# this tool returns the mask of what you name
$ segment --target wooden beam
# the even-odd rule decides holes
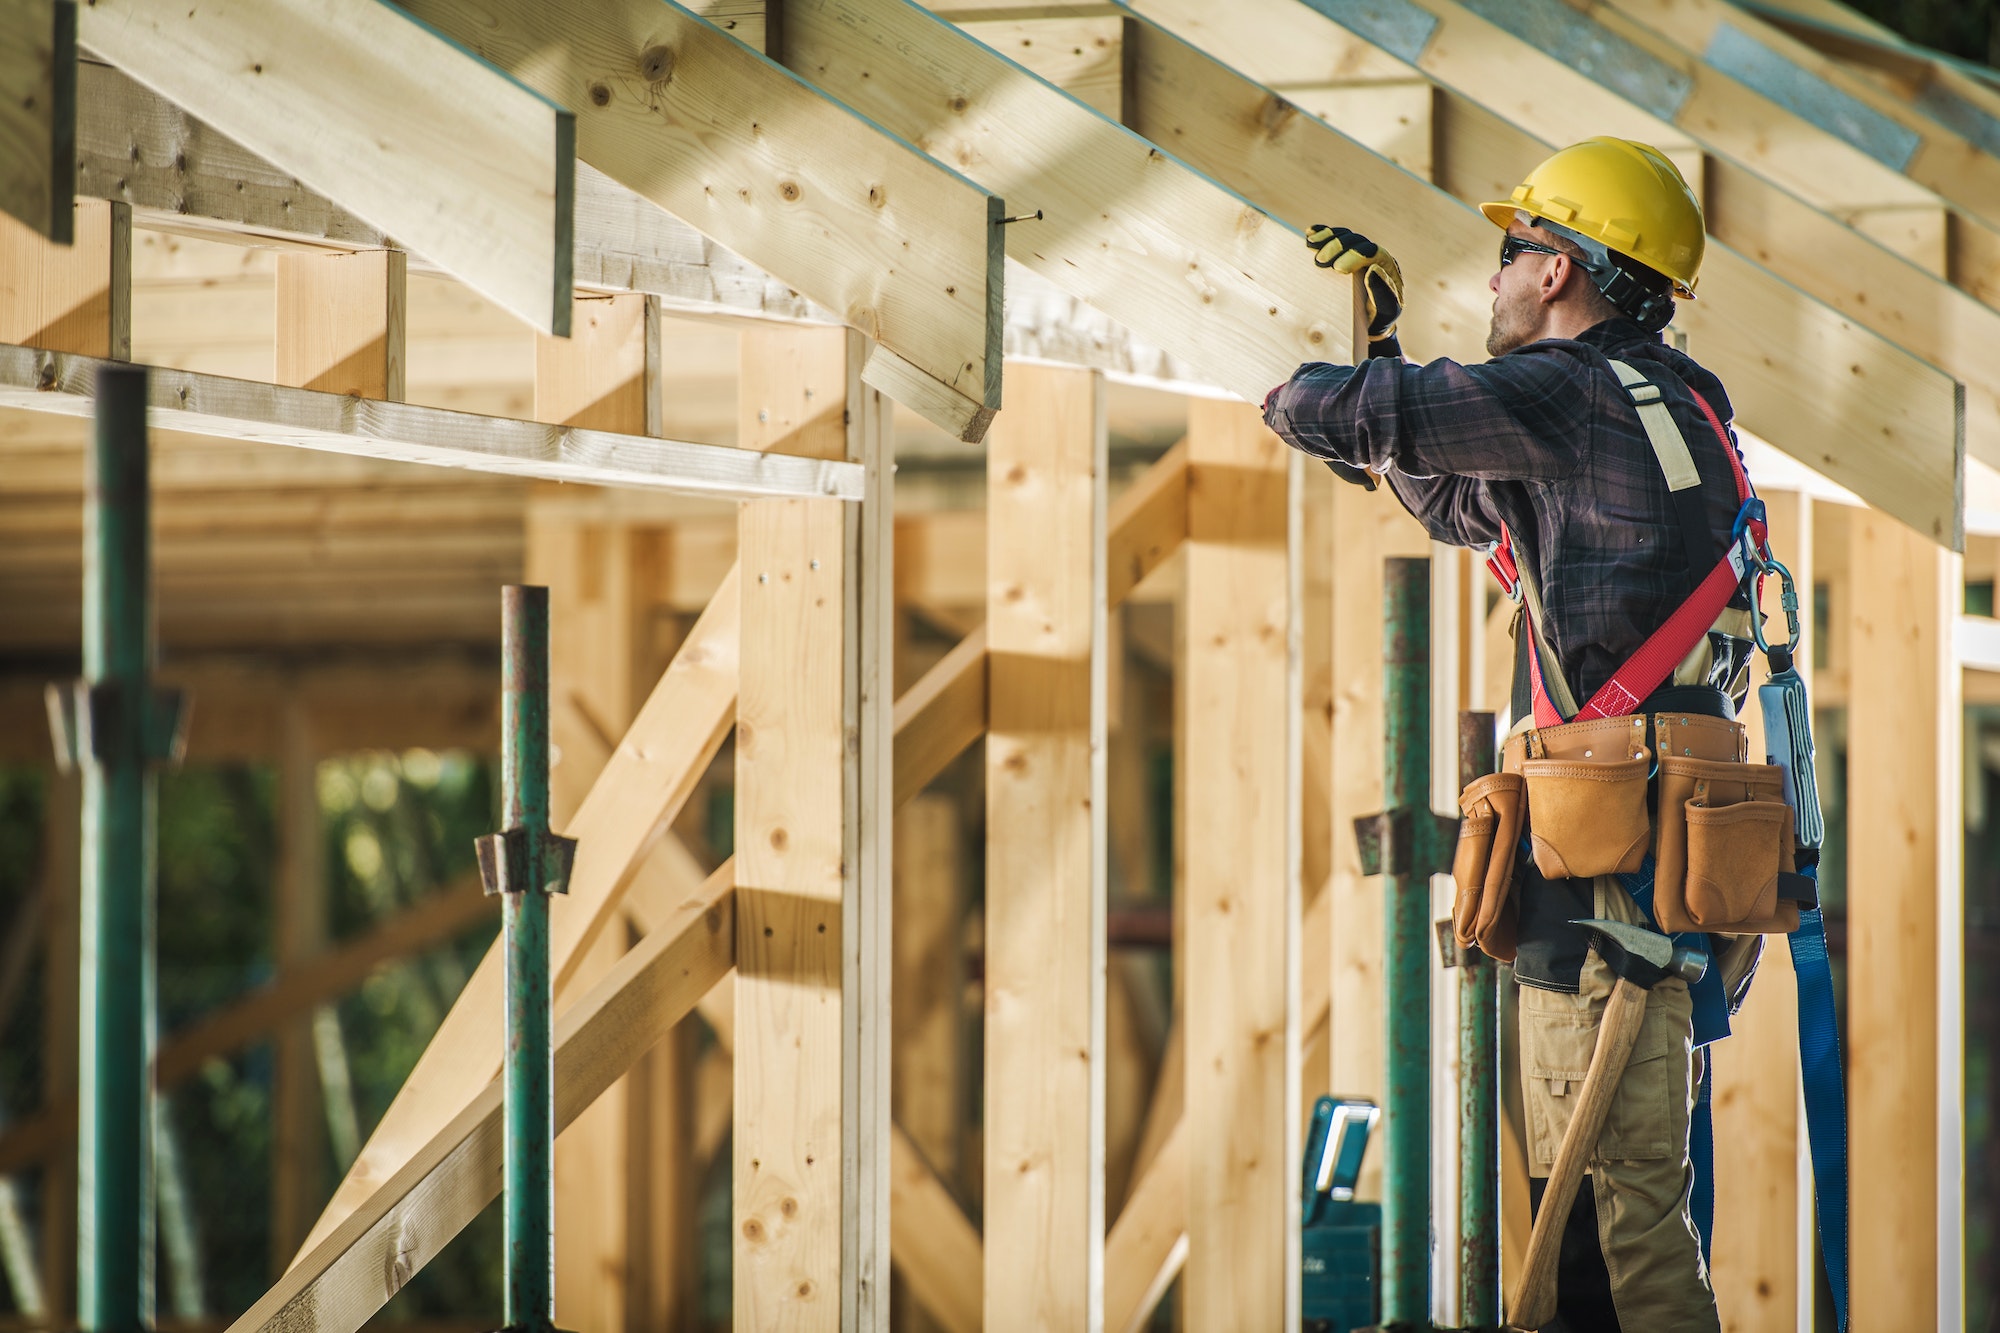
[[[1186,995],[1189,1261],[1185,1291],[1191,1325],[1288,1327],[1298,1320],[1297,1044],[1302,1033],[1297,1006],[1295,931],[1299,920],[1296,719],[1299,705],[1295,477],[1298,458],[1262,425],[1254,406],[1197,400],[1189,405],[1185,685],[1179,700],[1186,766],[1181,809],[1185,832],[1187,990]]]
[[[285,709],[277,789],[279,857],[272,898],[273,956],[281,973],[307,965],[326,947],[329,921],[325,876],[326,838],[320,815],[316,740],[304,709],[294,700]],[[309,1232],[323,1198],[326,1120],[310,1018],[304,1014],[276,1030],[272,1092],[271,1229],[270,1259],[273,1277],[281,1276],[287,1262]]]
[[[1105,490],[1108,442],[1103,383],[1095,372],[1023,366],[1013,372],[1013,405],[997,419],[988,454],[986,841],[985,1206],[986,1326],[1084,1330],[1102,1322],[1105,1094],[1106,729]]]
[[[977,441],[1000,402],[1002,297],[1001,200],[799,80],[679,5],[642,0],[603,0],[586,8],[556,11],[534,0],[411,0],[410,12],[579,113],[577,147],[583,159],[809,296],[879,342],[866,373],[869,381],[961,438]]]
[[[7,0],[0,8],[0,25],[11,37],[0,52],[0,210],[56,243],[69,245],[75,184],[77,9],[72,0]]]
[[[690,633],[565,831],[579,842],[568,894],[551,922],[551,962],[559,1015],[581,952],[618,918],[619,897],[638,865],[683,806],[735,720],[739,607],[736,577],[732,574]],[[499,950],[490,948],[316,1225],[307,1247],[317,1246],[465,1107],[473,1091],[495,1076],[501,1065],[501,982]]]
[[[1846,777],[1849,975],[1847,1042],[1851,1198],[1851,1319],[1855,1327],[1957,1325],[1957,1246],[1941,1233],[1940,1204],[1956,1218],[1958,1106],[1939,1097],[1960,1055],[1940,1060],[1940,1046],[1956,1037],[1958,958],[1940,944],[1955,937],[1963,902],[1957,842],[1962,836],[1956,795],[1962,722],[1951,636],[1962,596],[1957,561],[1910,537],[1873,510],[1849,511],[1846,625],[1850,639]]]
[[[81,36],[90,48],[202,120],[359,214],[539,330],[566,335],[570,310],[575,121],[572,113],[379,0],[245,0],[189,7],[158,0],[99,0],[83,9]],[[364,85],[371,95],[357,101],[353,90]]]
[[[403,401],[407,362],[405,329],[407,256],[401,251],[384,249],[353,252],[280,252],[276,260],[276,383],[355,397]]]
[[[1285,103],[1252,79],[1296,66],[1300,48],[1324,50],[1331,29],[1343,50],[1353,40],[1329,18],[1291,0],[1256,0],[1223,23],[1194,0],[1141,0],[1141,13],[1169,29],[1136,22],[1127,40],[1134,48],[1133,114],[1138,128],[1295,226],[1329,216],[1398,219],[1398,258],[1441,288],[1403,328],[1413,356],[1479,360],[1494,231],[1469,205],[1495,187],[1490,180],[1440,177],[1458,203]],[[1948,548],[1962,545],[1963,403],[1950,378],[1809,298],[1724,245],[1709,246],[1700,301],[1682,303],[1677,318],[1701,358],[1729,384],[1736,413],[1768,439]],[[1480,117],[1488,136],[1480,161],[1494,173],[1515,181],[1545,153],[1544,147],[1476,108],[1451,108]],[[1774,344],[1791,349],[1782,360],[1768,356]],[[1317,355],[1345,355],[1345,348],[1328,347]]]
[[[1203,378],[1254,402],[1304,360],[1320,359],[1349,326],[1348,290],[1300,270],[1297,257],[1302,231],[1261,211],[1224,187],[912,4],[874,2],[836,7],[793,1],[783,4],[783,60],[815,85],[942,160],[956,163],[1020,213],[1042,210],[1043,220],[1006,227],[1007,254],[1181,360]]]
[[[354,1333],[498,1194],[502,1183],[502,1087],[496,1079],[463,1088],[465,1105],[358,1210],[302,1259],[246,1313],[230,1325],[231,1333],[310,1327],[318,1333]],[[608,976],[558,1018],[555,1036],[555,1123],[558,1133],[679,1021],[730,966],[736,925],[733,885],[719,872],[670,924],[629,951]]]
[[[129,358],[131,333],[131,211],[121,204],[85,199],[73,203],[72,243],[58,246],[10,218],[0,217],[0,340],[55,352],[121,360]]]
[[[149,376],[149,419],[154,427],[226,438],[543,479],[653,488],[721,498],[750,498],[789,495],[859,498],[860,469],[842,462],[794,459],[729,448],[488,417],[153,367]],[[0,345],[0,406],[86,417],[92,409],[97,363],[92,358]]]

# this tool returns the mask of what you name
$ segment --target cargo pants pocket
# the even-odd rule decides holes
[[[1691,1001],[1684,983],[1667,980],[1650,992],[1640,1031],[1591,1159],[1639,1161],[1682,1156],[1686,1151],[1689,1110],[1687,1095],[1690,1073]],[[1549,1175],[1580,1097],[1597,1039],[1607,985],[1593,995],[1587,970],[1584,995],[1573,996],[1523,987],[1520,1010],[1523,1090],[1528,1116],[1530,1175]],[[1588,967],[1609,973],[1593,956]]]

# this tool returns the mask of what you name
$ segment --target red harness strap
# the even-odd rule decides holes
[[[1644,643],[1579,710],[1574,719],[1565,719],[1547,694],[1540,665],[1541,629],[1527,616],[1531,637],[1529,659],[1535,725],[1552,726],[1566,721],[1628,715],[1661,686],[1721,614],[1749,572],[1749,555],[1744,541],[1738,538],[1687,600]],[[1739,505],[1754,498],[1747,476],[1715,411],[1699,393],[1692,394],[1722,445],[1736,484]],[[1486,561],[1504,590],[1511,596],[1518,579],[1510,534],[1503,524],[1502,539]],[[1766,524],[1755,517],[1747,525],[1748,538],[1756,551],[1768,553]]]

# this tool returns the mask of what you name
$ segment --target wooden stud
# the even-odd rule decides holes
[[[1102,1321],[1106,853],[1105,824],[1105,489],[1108,441],[1103,379],[1095,372],[1022,365],[1013,370],[1013,401],[989,437],[988,652],[985,1113],[986,1325],[993,1328],[1093,1329]]]
[[[151,0],[98,0],[83,8],[81,35],[86,45],[190,112],[302,180],[370,217],[401,241],[539,330],[566,334],[570,312],[575,123],[573,115],[392,7],[369,0],[262,0],[188,7]],[[352,91],[365,85],[372,95],[357,101]]]
[[[0,8],[0,25],[12,38],[0,51],[0,209],[57,244],[71,243],[71,203],[75,188],[77,31],[77,6],[64,0],[7,0]]]
[[[325,836],[320,817],[316,740],[303,707],[295,699],[285,707],[278,775],[279,857],[273,896],[273,955],[282,973],[308,964],[325,948],[329,924],[325,877]],[[272,1147],[271,1260],[274,1277],[281,1274],[311,1228],[324,1196],[321,1170],[326,1124],[310,1017],[302,1015],[276,1033],[272,1104]]]
[[[116,360],[129,359],[131,343],[131,209],[125,204],[85,199],[74,202],[73,244],[59,247],[10,218],[0,217],[0,342]]]
[[[1298,639],[1294,587],[1297,522],[1289,476],[1297,461],[1250,406],[1199,400],[1190,403],[1185,683],[1180,716],[1186,746],[1181,821],[1185,823],[1187,997],[1186,1001],[1189,1255],[1185,1293],[1187,1317],[1193,1327],[1288,1327],[1298,1319],[1297,1066],[1298,1022],[1295,931],[1299,916],[1297,794]]]
[[[819,87],[941,160],[957,163],[1018,215],[1041,209],[1045,218],[1004,227],[1007,254],[1066,292],[1134,329],[1214,383],[1255,402],[1300,362],[1323,356],[1349,325],[1347,286],[1315,282],[1298,268],[1297,222],[1278,220],[1114,122],[913,5],[829,6],[789,0],[783,4],[785,63]]]
[[[535,0],[415,0],[412,13],[577,112],[578,153],[602,172],[698,227],[879,341],[870,380],[961,438],[977,441],[1000,402],[1002,274],[998,221],[1001,201],[677,6],[621,0],[573,13],[553,11]]]
[[[1939,1015],[1940,982],[1957,974],[1958,960],[1939,951],[1962,906],[1955,843],[1962,835],[1959,819],[1939,817],[1956,791],[1961,722],[1951,644],[1961,594],[1957,563],[1872,508],[1849,513],[1849,668],[1847,776],[1848,990],[1846,1045],[1850,1129],[1851,1321],[1856,1328],[1940,1325],[1943,1280],[1958,1267],[1941,1245],[1939,1204],[1959,1188],[1955,1173],[1941,1193],[1940,1165],[1956,1158],[1956,1144],[1940,1142],[1940,1120],[1956,1129],[1957,1106],[1940,1106],[1940,1036],[1957,1022]]]
[[[331,393],[397,401],[403,400],[406,374],[405,327],[407,255],[398,249],[322,253],[283,250],[276,258],[276,383]]]
[[[1797,1270],[1799,1227],[1813,1224],[1798,1211],[1799,1122],[1797,997],[1790,951],[1781,938],[1769,938],[1751,994],[1732,1020],[1732,1039],[1714,1049],[1715,1243],[1712,1248],[1711,1281],[1719,1308],[1734,1325],[1749,1328],[1793,1329],[1800,1298],[1810,1307],[1813,1272]],[[1811,500],[1797,492],[1762,492],[1774,549],[1804,589],[1812,587]],[[1763,719],[1756,688],[1768,679],[1768,665],[1760,654],[1753,664],[1750,694],[1740,717],[1751,740],[1753,757],[1762,755]],[[1777,579],[1765,582],[1762,609],[1773,635],[1784,625]],[[1811,643],[1795,664],[1811,692]]]

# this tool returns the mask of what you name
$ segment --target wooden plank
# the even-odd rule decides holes
[[[1106,603],[1115,606],[1125,601],[1137,586],[1184,540],[1187,529],[1187,447],[1184,440],[1171,448],[1123,492],[1109,512]]]
[[[962,1127],[969,1110],[964,1073],[968,1058],[960,1034],[965,972],[961,932],[966,908],[963,835],[956,801],[942,794],[917,797],[896,817],[892,1104],[893,1120],[931,1170],[912,1173],[900,1154],[891,1158],[895,1179],[917,1181],[919,1189],[935,1188],[929,1177],[948,1183],[958,1178]],[[896,1327],[927,1333],[937,1319],[928,1309],[909,1309],[910,1297],[930,1305],[912,1290],[897,1298]],[[892,1255],[901,1267],[900,1281],[909,1287],[908,1267],[896,1238],[897,1212],[892,1208]],[[979,1327],[979,1306],[973,1304],[971,1326]]]
[[[747,1328],[840,1328],[852,1261],[844,1252],[844,1210],[861,1206],[849,1192],[842,1152],[856,1098],[846,1087],[853,1051],[846,1037],[843,933],[851,854],[846,727],[858,673],[851,662],[847,612],[855,556],[840,506],[828,502],[784,501],[746,505],[739,516],[739,557],[744,571],[735,804],[739,930],[735,1011],[736,1105],[757,1111],[739,1118],[733,1140],[733,1317]],[[833,331],[834,356],[814,386],[821,397],[845,402],[849,385],[845,333]],[[742,398],[746,434],[758,424],[753,393]],[[745,348],[747,363],[764,348]]]
[[[463,1088],[464,1104],[366,1203],[297,1263],[285,1277],[230,1326],[232,1333],[282,1329],[340,1333],[356,1331],[499,1193],[502,1182],[502,1086],[492,1079]],[[672,921],[629,952],[606,978],[558,1018],[555,1035],[555,1123],[558,1133],[682,1018],[730,966],[736,926],[733,885],[720,873]]]
[[[566,335],[570,310],[575,119],[572,113],[379,0],[234,0],[191,7],[154,0],[99,0],[83,9],[81,35],[87,46],[189,112],[346,206],[539,330]],[[364,85],[371,96],[357,100],[352,91]]]
[[[309,964],[326,946],[329,923],[325,875],[326,839],[320,816],[316,740],[303,707],[293,700],[284,710],[278,770],[278,862],[272,904],[273,956],[281,972]],[[271,1262],[275,1279],[309,1232],[323,1198],[326,1119],[310,1019],[303,1015],[277,1029],[273,1067],[271,1181]]]
[[[662,422],[660,306],[655,299],[638,293],[576,297],[569,338],[536,335],[536,419],[552,423],[630,435],[659,436]]]
[[[1316,283],[1297,266],[1300,233],[988,48],[912,6],[889,4],[832,6],[797,2],[784,4],[784,61],[813,83],[941,160],[956,163],[1019,213],[1041,209],[1044,219],[1005,228],[1008,255],[1180,359],[1206,379],[1254,402],[1302,361],[1323,356],[1330,337],[1345,338],[1349,294],[1342,284]]]
[[[843,462],[795,459],[729,448],[519,421],[156,368],[149,373],[149,418],[154,427],[232,439],[551,480],[656,488],[722,499],[789,495],[859,497],[860,469]],[[0,345],[0,406],[77,416],[90,413],[97,363],[88,357]]]
[[[1095,6],[1105,13],[1047,14],[1030,12],[998,18],[974,8],[963,18],[935,6],[941,17],[953,20],[964,31],[1080,101],[1111,121],[1122,122],[1124,97],[1123,18],[1108,6]]]
[[[1851,1316],[1854,1327],[1940,1324],[1940,1279],[1957,1266],[1943,1251],[1939,1229],[1940,1165],[1957,1154],[1939,1138],[1940,1036],[1947,1026],[1937,1006],[1942,974],[1955,973],[1957,959],[1939,955],[1943,904],[1956,917],[1962,890],[1956,878],[1959,820],[1938,815],[1955,792],[1961,722],[1950,643],[1961,594],[1956,560],[1930,548],[1871,509],[1849,512],[1846,626],[1850,637],[1847,754],[1848,998],[1846,1044],[1850,1130]],[[1948,1107],[1945,1123],[1956,1125],[1956,1107]]]
[[[130,357],[131,317],[131,209],[120,204],[86,199],[73,204],[72,244],[58,246],[10,218],[0,217],[0,341],[85,356],[122,360]]]
[[[891,1167],[893,1175],[892,1248],[897,1268],[923,1306],[949,1333],[977,1333],[981,1329],[983,1269],[980,1237],[959,1206],[906,1135],[896,1129],[891,1138]]]
[[[1397,218],[1399,259],[1444,287],[1403,328],[1413,356],[1480,360],[1493,229],[1468,206],[1495,185],[1440,173],[1459,204],[1308,117],[1291,114],[1282,99],[1217,62],[1225,58],[1254,77],[1273,77],[1274,60],[1295,61],[1297,45],[1325,45],[1325,31],[1345,32],[1307,6],[1263,0],[1222,26],[1194,0],[1143,0],[1141,11],[1185,40],[1206,44],[1207,56],[1143,22],[1133,27],[1135,124],[1295,226],[1326,216]],[[1772,442],[1949,547],[1963,542],[1958,492],[1963,469],[1963,407],[1950,378],[1804,295],[1724,245],[1709,246],[1700,301],[1682,303],[1677,318],[1703,359],[1729,384],[1736,413]],[[1492,173],[1513,182],[1547,150],[1493,116],[1484,116]],[[1467,108],[1448,104],[1441,134],[1466,121]],[[1767,356],[1773,344],[1792,349],[1780,362]]]
[[[1798,1206],[1800,1144],[1797,1001],[1790,950],[1775,939],[1768,941],[1751,994],[1732,1020],[1732,1040],[1711,1050],[1717,1060],[1713,1093],[1716,1242],[1712,1248],[1711,1281],[1727,1329],[1795,1329],[1801,1290],[1798,1262],[1801,1219]],[[1811,500],[1794,492],[1763,491],[1773,546],[1803,588],[1812,587]],[[1761,656],[1753,663],[1751,692],[1740,716],[1756,749],[1765,733],[1756,687],[1768,680],[1768,665]],[[1784,624],[1776,579],[1765,582],[1762,607],[1775,631]],[[1794,661],[1811,692],[1811,652]],[[1804,1303],[1810,1308],[1812,1271],[1805,1271]]]
[[[1108,437],[1103,382],[1095,372],[1022,365],[1013,371],[1013,405],[997,419],[988,452],[988,660],[985,1035],[985,1323],[992,1328],[1090,1329],[1101,1323],[1104,1204],[1106,781],[1104,534]]]
[[[579,953],[618,917],[619,896],[639,864],[682,807],[735,719],[739,614],[736,577],[732,575],[692,630],[565,831],[579,841],[568,895],[551,922],[551,959],[559,1016]],[[501,1065],[501,985],[499,952],[492,948],[472,976],[315,1227],[307,1246],[319,1244],[464,1108],[473,1091],[495,1076]]]
[[[1295,932],[1299,917],[1296,728],[1299,651],[1294,591],[1296,520],[1290,477],[1296,458],[1268,431],[1252,406],[1198,400],[1190,403],[1185,673],[1179,713],[1185,739],[1186,996],[1189,1257],[1185,1291],[1187,1320],[1194,1326],[1286,1327],[1297,1321],[1297,1219],[1297,993]]]
[[[58,244],[71,243],[71,204],[75,186],[77,11],[71,0],[7,0],[0,8],[0,25],[12,38],[0,51],[0,210]]]
[[[1002,273],[998,236],[1000,200],[814,89],[678,5],[641,0],[602,0],[586,8],[559,11],[530,0],[413,0],[411,12],[579,113],[577,147],[585,161],[736,251],[876,339],[900,375],[883,387],[959,437],[977,441],[1000,400]]]
[[[1190,1137],[1192,1133],[1185,1120],[1175,1120],[1157,1156],[1141,1178],[1106,1241],[1106,1272],[1105,1329],[1133,1333],[1145,1326],[1155,1307],[1189,1256]],[[1232,1327],[1226,1320],[1219,1327]]]
[[[407,362],[405,336],[407,255],[395,249],[351,252],[281,252],[276,258],[276,383],[331,393],[400,401],[404,398]]]

